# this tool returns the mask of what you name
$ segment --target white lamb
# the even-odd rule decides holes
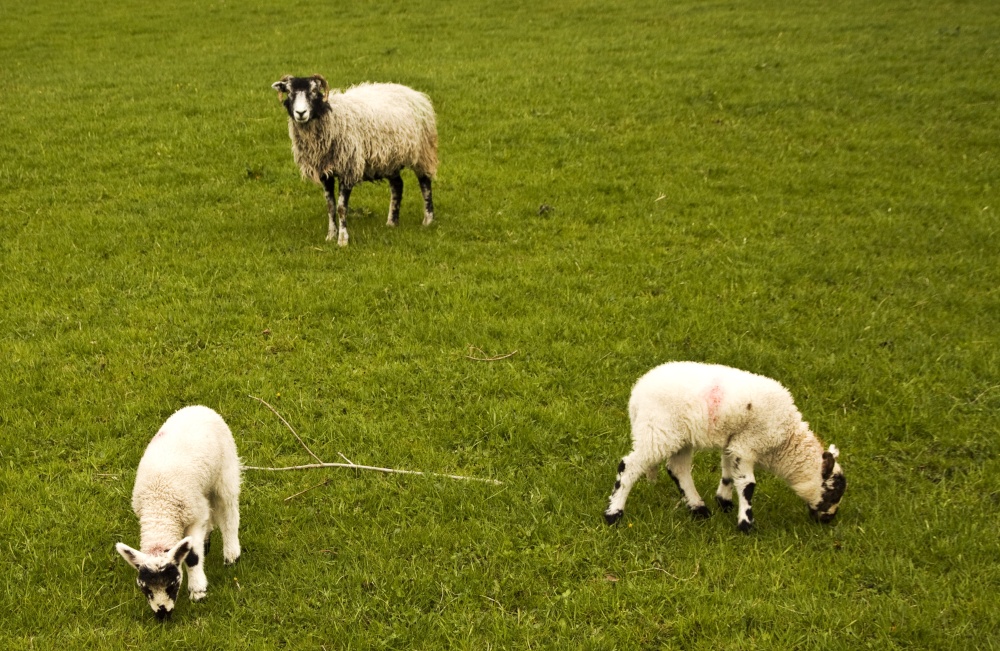
[[[342,92],[329,90],[326,80],[319,74],[307,78],[287,76],[271,85],[279,94],[288,113],[288,124],[294,158],[303,176],[324,186],[328,209],[328,242],[336,237],[340,246],[346,246],[349,240],[346,224],[349,199],[353,187],[364,181],[388,180],[392,192],[387,226],[397,226],[403,189],[400,173],[404,168],[411,168],[416,174],[424,200],[424,226],[429,225],[434,218],[431,182],[438,166],[436,118],[431,102],[425,94],[399,84],[371,83],[360,84]],[[335,186],[339,178],[339,194]]]
[[[223,556],[226,564],[236,563],[240,555],[239,519],[240,464],[234,439],[227,425],[215,411],[203,406],[192,406],[181,409],[168,418],[149,443],[138,467],[132,498],[133,509],[141,523],[141,552],[119,542],[115,548],[138,572],[137,582],[158,619],[163,620],[171,614],[180,588],[182,562],[187,564],[189,597],[195,602],[205,597],[208,584],[204,569],[204,558],[208,551],[210,534],[215,526],[219,527],[223,540]]]
[[[609,525],[620,520],[628,494],[640,475],[654,480],[658,464],[666,460],[668,472],[678,486],[692,514],[699,519],[711,515],[697,491],[691,476],[693,450],[708,448],[722,448],[722,477],[715,496],[719,505],[727,513],[732,507],[732,487],[735,482],[739,502],[738,529],[747,533],[754,523],[751,502],[755,486],[754,465],[758,463],[784,479],[808,505],[813,518],[824,523],[833,519],[847,485],[837,458],[840,452],[832,444],[826,452],[803,418],[787,389],[773,379],[729,367],[691,362],[673,362],[656,367],[640,378],[633,389],[629,405],[633,449],[618,465],[618,476],[604,517]]]

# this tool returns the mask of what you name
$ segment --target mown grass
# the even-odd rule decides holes
[[[1000,402],[998,231],[1000,15],[994,3],[649,2],[459,3],[73,3],[47,0],[0,11],[0,350],[0,640],[6,648],[993,648],[997,645],[998,409]],[[785,485],[761,476],[755,533],[741,536],[727,515],[691,523],[669,485],[638,485],[619,528],[601,524],[617,458],[628,449],[626,402],[632,382],[647,369],[671,358],[727,363],[776,377],[788,386],[821,438],[840,445],[850,487],[836,525],[819,527]],[[322,458],[497,478],[504,486],[342,471],[245,475],[241,562],[223,569],[217,546],[208,560],[209,598],[199,605],[182,598],[172,623],[157,626],[112,544],[139,540],[129,501],[134,469],[148,438],[172,411],[191,402],[212,405],[228,419],[248,464],[294,464],[309,460],[282,425],[249,394],[274,403]],[[431,94],[439,115],[442,166],[436,187],[437,223],[422,229],[416,181],[408,175],[400,229],[386,230],[387,186],[365,186],[352,195],[351,247],[325,244],[325,206],[319,189],[300,180],[290,157],[284,116],[268,85],[283,74],[316,72],[340,88],[366,79],[404,82]],[[716,459],[702,454],[695,478],[706,496],[714,487]],[[466,359],[470,346],[512,358],[486,363]],[[329,484],[283,501],[326,478]]]

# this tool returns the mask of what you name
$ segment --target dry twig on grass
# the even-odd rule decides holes
[[[305,489],[286,498],[282,501],[288,501],[311,490],[324,485],[328,484],[330,480],[326,478],[326,480]]]
[[[280,414],[274,407],[262,399],[251,395],[249,397],[260,402],[270,409],[287,427],[307,452],[319,463],[323,463],[319,457],[311,451],[294,429]]]
[[[677,581],[685,582],[693,579],[698,575],[700,568],[700,561],[696,561],[696,566],[691,576],[686,578],[681,578],[659,567],[654,567],[642,570],[631,571],[629,574],[657,571],[664,573]]]
[[[477,350],[483,357],[472,356],[471,354],[464,355],[465,358],[475,361],[488,362],[496,361],[508,358],[515,355],[520,351],[516,350],[506,354],[495,356],[489,356],[481,349],[470,344],[469,343],[468,348],[470,353]]]
[[[407,470],[356,464],[338,451],[339,456],[348,463],[326,463],[310,450],[288,422],[279,414],[275,408],[260,398],[250,395],[249,397],[260,402],[269,408],[286,426],[293,434],[303,447],[319,463],[284,467],[273,467],[241,466],[241,470],[274,471],[285,471],[318,468],[347,468],[359,470],[371,470],[385,473],[406,474],[440,477],[458,480],[476,481],[498,485],[503,485],[500,481],[492,479],[421,471]],[[326,483],[323,482],[289,497],[285,501]]]

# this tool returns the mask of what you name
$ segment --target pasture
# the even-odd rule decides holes
[[[1000,6],[995,2],[726,2],[697,0],[323,3],[282,0],[93,3],[41,0],[0,9],[0,512],[0,647],[12,649],[520,649],[988,649],[998,647],[1000,468]],[[740,534],[733,513],[692,522],[670,480],[636,485],[619,527],[602,523],[618,460],[629,449],[627,399],[635,379],[664,360],[724,363],[774,377],[787,386],[820,439],[839,446],[849,488],[834,524],[816,525],[787,485],[759,471],[753,533]],[[240,563],[224,569],[217,537],[207,561],[208,599],[193,605],[183,593],[172,621],[158,625],[113,544],[140,542],[129,502],[137,461],[160,424],[181,405],[207,404],[227,418],[246,465],[295,465],[312,461],[274,414],[249,395],[272,403],[322,459],[491,478],[503,485],[345,470],[244,473]],[[301,179],[292,160],[284,111],[269,85],[285,74],[315,74],[340,89],[365,80],[401,82],[428,93],[437,110],[441,166],[435,186],[436,222],[424,229],[417,180],[407,171],[399,228],[387,230],[388,185],[359,185],[351,196],[350,247],[326,243],[326,206],[320,188]],[[716,454],[697,455],[694,481],[709,498],[719,477]]]

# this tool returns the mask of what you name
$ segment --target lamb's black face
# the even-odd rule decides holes
[[[169,562],[165,565],[156,567],[142,566],[138,568],[137,584],[146,597],[151,608],[158,619],[163,620],[170,616],[175,605],[181,583],[181,573],[178,566]]]
[[[829,451],[823,453],[822,478],[822,490],[820,502],[810,508],[810,514],[813,519],[823,523],[827,523],[833,520],[846,489],[846,480],[842,469],[836,461],[837,455],[836,448],[832,446],[833,454]]]
[[[191,552],[191,537],[186,537],[165,553],[144,553],[121,543],[116,544],[117,552],[138,572],[137,584],[146,597],[150,607],[158,619],[162,621],[170,616],[176,602],[182,579],[181,566]]]
[[[326,80],[321,75],[315,75],[311,77],[295,77],[287,76],[271,85],[283,98],[282,102],[290,118],[300,124],[305,124],[311,120],[322,116],[330,108],[325,99],[328,89]]]

